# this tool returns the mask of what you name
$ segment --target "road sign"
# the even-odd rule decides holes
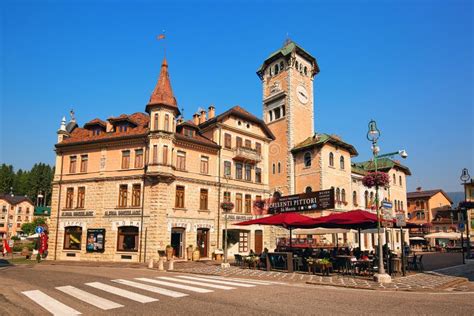
[[[14,246],[14,241],[10,239],[8,242],[10,248]]]
[[[386,209],[392,209],[393,205],[392,203],[387,201],[383,201],[382,203],[382,207]]]
[[[35,232],[38,234],[40,234],[44,232],[44,228],[42,226],[38,226],[35,228]]]
[[[465,224],[464,222],[460,222],[459,224],[458,222],[458,230],[462,232],[466,231],[465,230]]]
[[[396,214],[396,223],[398,227],[401,227],[406,226],[405,214],[401,213],[402,214]]]

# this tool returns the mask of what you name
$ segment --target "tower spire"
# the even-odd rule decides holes
[[[170,107],[176,110],[179,115],[180,112],[177,103],[176,99],[174,96],[171,85],[168,70],[168,64],[165,56],[162,63],[160,74],[156,85],[153,91],[149,101],[146,107],[146,111],[150,112],[149,108],[154,105],[158,105]]]

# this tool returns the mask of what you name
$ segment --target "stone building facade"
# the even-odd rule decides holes
[[[13,236],[17,236],[22,233],[21,226],[25,223],[29,222],[33,219],[34,207],[33,203],[29,198],[22,196],[17,196],[9,194],[0,194],[0,238],[10,238]]]

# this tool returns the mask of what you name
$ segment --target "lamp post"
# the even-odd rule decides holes
[[[232,210],[234,206],[232,202],[227,201],[223,201],[220,205],[223,211],[225,217],[224,236],[224,261],[221,265],[222,268],[227,268],[231,266],[228,262],[227,235],[227,227],[228,213]]]
[[[471,257],[470,232],[470,225],[469,216],[467,208],[465,210],[465,215],[463,210],[463,218],[464,216],[466,222],[465,225],[466,229],[467,245],[467,251],[466,258],[470,259]],[[463,181],[465,197],[465,202],[467,202],[467,193],[466,184],[471,178],[470,176],[467,168],[463,168],[462,173],[459,180]],[[461,246],[463,250],[464,245],[462,244]]]

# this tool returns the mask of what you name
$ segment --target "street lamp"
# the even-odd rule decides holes
[[[467,251],[466,258],[470,259],[471,257],[470,232],[470,225],[469,216],[467,208],[465,210],[465,215],[463,210],[463,217],[465,218],[466,224],[465,222],[467,241]],[[467,200],[467,193],[466,184],[471,178],[470,176],[467,168],[462,168],[462,173],[459,180],[463,181],[464,188],[465,194],[465,203]],[[462,244],[461,246],[463,250],[464,245]]]
[[[376,190],[375,195],[375,203],[377,214],[378,221],[377,222],[378,248],[378,273],[374,275],[375,281],[382,283],[391,283],[391,277],[385,271],[383,263],[383,248],[382,244],[381,223],[381,218],[379,206],[379,197],[378,193],[379,185],[376,180],[375,187]],[[401,150],[393,152],[387,154],[379,155],[380,149],[377,144],[378,140],[380,137],[381,133],[378,128],[375,120],[371,120],[368,125],[367,139],[372,143],[372,149],[375,172],[376,174],[378,171],[377,160],[378,158],[395,156],[395,155],[399,155],[403,158],[407,158],[409,156],[405,150]]]
[[[224,236],[224,261],[221,265],[221,267],[226,268],[230,267],[230,264],[228,263],[227,240],[227,226],[228,214],[234,207],[233,203],[229,201],[223,201],[220,206],[222,209],[225,217]]]

